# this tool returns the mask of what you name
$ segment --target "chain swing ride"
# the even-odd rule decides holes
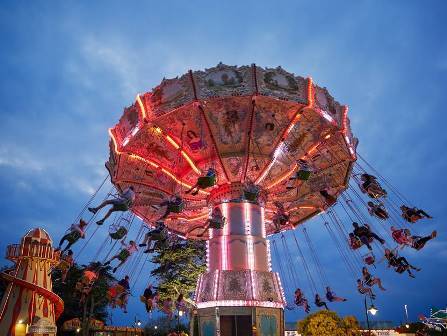
[[[316,216],[322,221],[312,224],[324,227],[335,246],[353,282],[361,294],[375,297],[373,286],[382,287],[380,280],[368,272],[377,268],[382,255],[397,273],[407,273],[412,277],[416,268],[397,253],[407,248],[421,250],[428,241],[436,237],[436,230],[423,238],[415,233],[416,222],[432,216],[414,206],[388,181],[383,177],[356,151],[358,142],[351,131],[347,107],[339,104],[326,89],[313,83],[312,79],[293,75],[281,68],[262,68],[255,65],[238,67],[220,64],[204,71],[192,71],[173,79],[165,79],[153,91],[137,96],[135,103],[127,108],[118,123],[110,131],[110,157],[106,164],[116,195],[109,191],[103,203],[95,207],[97,191],[84,207],[75,222],[88,213],[93,213],[83,234],[90,236],[75,255],[77,259],[103,224],[109,228],[109,234],[94,255],[94,260],[104,264],[113,263],[116,276],[123,279],[109,289],[109,298],[112,306],[126,307],[127,295],[139,280],[155,243],[168,246],[185,239],[205,240],[207,245],[207,271],[199,277],[194,297],[184,299],[196,308],[204,329],[207,324],[219,329],[219,323],[210,318],[210,308],[219,308],[220,314],[229,315],[234,307],[242,307],[251,313],[263,309],[263,314],[279,321],[283,315],[283,308],[303,307],[307,312],[314,304],[318,307],[347,300],[335,295],[305,223]],[[157,308],[171,316],[175,305],[184,309],[181,302],[158,302],[155,289],[141,297],[148,311]],[[98,269],[87,269],[78,289],[87,296],[98,276]],[[142,223],[134,239],[128,237],[136,218]],[[279,274],[272,271],[270,249],[271,245]],[[110,206],[105,218],[96,221],[97,215]],[[296,293],[288,301],[285,293]],[[313,300],[306,300],[305,293],[312,295]],[[311,258],[306,261],[304,247]],[[137,249],[138,244],[148,249]],[[278,246],[284,254],[280,257]],[[115,219],[107,218],[114,213]]]

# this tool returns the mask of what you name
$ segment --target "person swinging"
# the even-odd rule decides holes
[[[414,223],[424,218],[432,219],[433,217],[426,213],[424,210],[413,207],[411,208],[404,205],[403,204],[400,208],[402,212],[401,216],[408,222],[413,223]]]
[[[294,301],[297,306],[302,306],[305,312],[308,313],[310,312],[310,306],[307,299],[305,297],[300,288],[298,288],[295,290],[294,297]]]
[[[324,190],[320,190],[320,195],[322,196],[327,207],[329,207],[335,204],[337,200],[337,198],[329,193],[325,188]]]
[[[152,311],[153,305],[153,299],[154,297],[153,288],[152,284],[148,284],[147,288],[144,291],[143,295],[139,297],[141,298],[140,299],[145,305],[146,312],[150,313]]]
[[[315,295],[315,300],[314,302],[317,307],[325,307],[326,310],[330,310],[329,309],[325,301],[321,299],[318,293],[316,294]]]
[[[80,238],[84,239],[85,237],[85,229],[87,226],[87,222],[85,222],[82,218],[79,220],[79,224],[72,224],[69,230],[69,233],[65,234],[60,241],[57,250],[60,250],[64,242],[67,241],[68,243],[62,252],[65,252],[70,249],[72,245],[76,243]]]
[[[347,299],[340,297],[336,296],[335,292],[332,291],[329,286],[327,287],[326,288],[326,297],[329,302],[343,302],[347,301]]]
[[[393,268],[396,272],[401,274],[402,273],[406,271],[408,273],[410,277],[415,278],[415,277],[411,271],[411,270],[420,271],[421,269],[414,266],[409,263],[405,257],[399,257],[397,253],[397,252],[392,251],[389,249],[385,249],[385,258],[387,259],[388,263],[388,267],[393,267]]]
[[[207,175],[199,177],[195,185],[193,185],[190,189],[185,192],[187,194],[191,193],[193,195],[197,195],[199,191],[199,190],[208,188],[213,186],[216,184],[217,174],[215,169],[211,167],[209,167],[206,174]]]
[[[167,218],[170,214],[171,212],[176,213],[180,213],[183,211],[184,205],[183,199],[178,195],[174,195],[173,197],[170,197],[161,203],[160,202],[160,207],[166,207],[165,212],[159,219],[159,220],[163,220]]]
[[[109,261],[105,262],[104,266],[105,265],[109,265],[114,259],[117,259],[121,262],[114,268],[113,269],[113,273],[115,273],[119,267],[121,267],[132,254],[138,251],[138,250],[137,246],[135,242],[131,240],[130,239],[129,244],[126,244],[124,238],[122,241],[121,239],[121,244],[123,247],[118,254],[112,257]]]
[[[275,205],[277,209],[272,219],[275,228],[274,233],[279,233],[282,229],[289,221],[289,217],[286,212],[283,205],[279,202],[274,202],[274,206]]]
[[[134,187],[130,186],[123,191],[119,193],[117,197],[113,199],[106,200],[96,207],[89,207],[88,210],[93,213],[96,214],[99,210],[108,205],[113,205],[107,212],[104,217],[96,222],[98,225],[102,225],[105,221],[113,212],[122,211],[122,212],[127,211],[131,208],[135,200],[135,194]]]
[[[61,281],[64,285],[66,283],[66,279],[68,274],[68,272],[73,265],[74,263],[73,255],[73,251],[68,249],[67,253],[62,253],[60,257],[60,261],[59,262],[55,268],[61,271]],[[50,274],[55,270],[53,268]]]
[[[139,247],[143,247],[148,246],[147,249],[142,253],[152,253],[154,250],[155,246],[151,246],[153,241],[160,242],[164,242],[167,240],[167,236],[168,236],[166,227],[164,223],[164,221],[157,221],[156,223],[156,227],[145,234],[145,236],[143,242],[139,244]]]
[[[360,294],[367,295],[372,299],[375,299],[375,295],[370,287],[366,287],[362,281],[363,280],[357,279],[357,289]]]
[[[368,194],[369,197],[374,198],[374,199],[383,197],[387,195],[386,191],[383,189],[377,181],[377,178],[374,176],[366,173],[362,173],[360,179],[362,182],[360,186],[361,191]]]
[[[370,244],[371,240],[376,239],[383,245],[386,241],[373,232],[367,224],[360,226],[357,222],[353,222],[354,231],[353,232],[354,236],[358,237],[361,242],[367,246],[369,250],[373,250]]]
[[[206,222],[202,232],[198,234],[197,233],[197,237],[201,237],[205,234],[208,229],[222,229],[225,224],[225,217],[223,217],[220,207],[215,206],[212,211],[211,216]],[[188,232],[188,233],[195,229],[196,227],[193,228],[193,229]]]
[[[246,179],[248,180],[244,183],[244,199],[251,202],[257,202],[259,195],[260,191],[260,187],[259,186],[255,184],[250,179]]]
[[[378,205],[371,201],[370,201],[367,203],[368,207],[368,211],[370,214],[371,215],[376,217],[382,220],[387,220],[389,217],[389,215],[385,208],[383,203],[379,201]]]
[[[373,285],[378,285],[379,288],[383,291],[387,290],[382,286],[381,278],[374,277],[371,275],[366,267],[363,267],[362,270],[362,275],[364,284],[370,287],[375,286]]]
[[[110,287],[107,293],[108,299],[113,309],[118,305],[119,307],[123,309],[124,313],[127,313],[127,306],[128,298],[130,291],[129,276],[127,275],[122,279],[114,286]]]

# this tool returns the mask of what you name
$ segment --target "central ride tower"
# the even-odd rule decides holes
[[[243,197],[244,191],[243,185],[239,183],[233,183],[220,186],[211,193],[209,201],[213,207],[219,207],[225,219],[225,224],[222,229],[209,229],[209,239],[207,243],[207,271],[199,277],[197,288],[196,299],[198,309],[195,318],[201,336],[219,335],[224,336],[254,335],[256,330],[262,330],[270,335],[283,335],[284,330],[284,311],[285,301],[279,275],[271,271],[269,242],[266,238],[264,199],[262,195],[255,201],[249,201]]]

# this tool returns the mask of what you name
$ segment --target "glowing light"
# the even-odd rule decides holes
[[[175,149],[179,149],[180,147],[169,135],[165,135],[165,137],[168,141]]]
[[[136,100],[139,106],[142,117],[142,120],[145,120],[146,118],[146,111],[143,103],[139,94],[136,96]]]
[[[198,308],[205,308],[216,307],[221,306],[219,307],[225,306],[229,307],[238,306],[254,306],[270,308],[283,308],[284,304],[283,303],[267,301],[247,300],[218,300],[220,301],[215,300],[217,301],[211,301],[199,303],[197,305]]]
[[[226,270],[228,269],[227,242],[227,236],[229,233],[229,220],[228,216],[229,214],[228,207],[228,203],[222,203],[222,213],[227,222],[224,226],[222,236],[220,237],[221,249],[221,269]]]
[[[322,110],[321,113],[322,116],[327,120],[332,123],[336,122],[335,121],[327,112]]]
[[[216,270],[215,272],[214,283],[214,291],[213,298],[214,296],[215,300],[217,300],[218,290],[219,271],[220,270]]]
[[[263,238],[267,237],[266,236],[266,232],[265,219],[265,208],[263,207],[261,207],[261,222],[262,228],[261,226],[262,232],[262,234],[261,232]]]
[[[183,315],[183,311],[180,310],[179,313],[179,317],[182,317]]]
[[[250,270],[251,283],[252,291],[252,298],[255,299],[256,299],[257,295],[257,290],[255,278],[254,271],[252,270]]]
[[[221,243],[221,269],[224,270],[228,270],[228,257],[227,252],[228,254],[227,243],[227,235],[223,235],[220,237]]]
[[[23,320],[21,318],[18,322],[18,324],[22,324],[23,322]]]
[[[369,311],[373,316],[376,315],[377,311],[378,313],[378,309],[376,309],[374,305],[370,305],[372,306],[368,309],[368,313]]]
[[[328,134],[323,138],[327,140],[328,139],[331,137],[331,134]]]
[[[251,233],[251,227],[250,208],[250,204],[246,202],[244,202],[244,216],[245,230],[245,234],[250,235]]]
[[[210,268],[210,253],[209,251],[210,247],[209,240],[207,240],[206,243],[206,262],[207,272],[209,272]],[[210,238],[211,240],[211,237]]]
[[[307,107],[312,107],[314,104],[313,87],[313,81],[311,77],[308,77],[308,103]]]
[[[274,273],[277,280],[278,285],[279,285],[282,297],[282,298],[284,305],[288,305],[287,304],[285,297],[284,290],[282,285],[281,280],[278,273],[276,272]]]
[[[268,262],[269,272],[271,272],[272,271],[271,254],[270,240],[266,240],[267,244],[267,254]]]
[[[191,158],[181,147],[172,137],[164,132],[160,127],[156,127],[157,131],[158,132],[164,136],[165,138],[175,149],[180,150],[181,154],[185,159],[196,174],[200,175],[201,171],[196,165]]]

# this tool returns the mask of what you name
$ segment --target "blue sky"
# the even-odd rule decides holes
[[[17,242],[28,227],[44,226],[54,238],[60,237],[106,174],[103,164],[108,156],[108,128],[116,123],[124,107],[133,103],[136,93],[148,91],[166,77],[173,77],[190,69],[204,69],[220,62],[241,65],[253,63],[273,67],[279,65],[296,74],[312,76],[315,82],[328,88],[337,100],[350,106],[350,115],[353,131],[360,140],[359,151],[367,159],[402,192],[416,204],[432,213],[435,220],[417,223],[419,232],[428,232],[436,228],[441,236],[419,253],[405,253],[410,259],[424,269],[414,280],[386,271],[382,265],[377,272],[383,279],[387,292],[379,297],[376,303],[380,310],[377,319],[400,321],[403,317],[403,305],[407,303],[412,320],[432,306],[445,306],[447,295],[445,280],[447,276],[446,203],[444,198],[447,185],[443,175],[447,168],[445,153],[447,138],[444,123],[447,72],[446,5],[444,1],[352,1],[221,1],[172,1],[168,2],[74,1],[1,1],[0,8],[0,189],[2,217],[0,251],[4,250],[7,244]],[[348,281],[348,275],[328,235],[319,230],[316,222],[309,225],[309,231],[321,251],[320,255],[336,292],[349,298],[348,303],[331,306],[342,314],[353,313],[362,319],[362,300]],[[143,307],[135,300],[128,316],[114,311],[114,323],[127,324],[137,315],[145,320]],[[288,321],[303,317],[302,312],[286,314]],[[146,273],[136,287],[138,292],[148,280]],[[96,250],[95,242],[89,249]]]

